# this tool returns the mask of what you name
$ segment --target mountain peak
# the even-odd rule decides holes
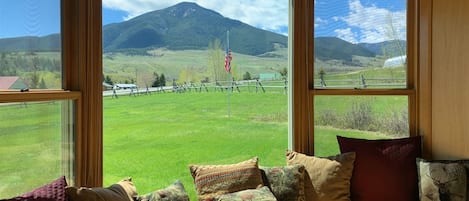
[[[200,6],[196,3],[190,2],[182,2],[170,7],[169,7],[163,10],[166,10],[170,16],[183,18],[188,17],[190,17],[197,12],[206,12],[211,14],[215,14],[221,16],[220,14],[215,12],[211,10],[206,9]]]
[[[153,48],[160,48],[162,47],[174,50],[195,49],[207,49],[207,45],[217,39],[224,43],[226,36],[226,31],[229,29],[231,34],[230,41],[232,51],[250,55],[258,55],[275,50],[276,45],[287,46],[287,37],[282,35],[259,29],[238,21],[223,16],[218,12],[202,7],[195,3],[183,2],[167,8],[146,13],[124,22],[107,25],[103,27],[103,46],[105,51],[110,51],[128,49]]]

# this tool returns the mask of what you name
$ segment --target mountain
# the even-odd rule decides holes
[[[197,49],[207,49],[209,43],[216,39],[220,39],[223,49],[226,45],[227,31],[229,30],[230,47],[234,52],[257,56],[271,56],[271,52],[280,47],[287,47],[287,36],[256,28],[239,21],[227,18],[216,12],[199,6],[195,3],[183,2],[167,8],[146,13],[124,22],[111,24],[103,26],[103,48],[105,52],[112,52],[119,51],[129,53],[144,54],[149,48],[166,48],[172,50]],[[315,41],[315,58],[322,60],[337,60],[352,61],[352,55],[368,57],[373,57],[386,47],[396,44],[395,42],[385,42],[378,44],[353,44],[335,37],[317,37]],[[30,50],[41,51],[60,50],[60,34],[55,34],[50,36],[40,37],[27,37],[0,39],[0,51],[21,51]]]
[[[391,57],[401,56],[406,54],[406,50],[407,44],[405,40],[389,40],[391,41],[386,41],[378,43],[359,43],[358,45],[367,49],[373,52],[378,55],[386,55],[388,58]]]
[[[241,22],[237,20],[229,19],[214,11],[201,7],[195,3],[191,3],[183,2],[167,8],[150,12],[139,16],[124,22],[103,26],[103,43],[104,51],[113,51],[121,49],[156,48],[163,47],[174,50],[191,49],[206,49],[211,41],[217,39],[221,40],[223,48],[225,45],[227,36],[227,31],[229,31],[230,48],[235,52],[251,55],[258,55],[275,50],[274,46],[277,44],[283,47],[287,47],[287,38],[286,36],[259,29]]]
[[[367,57],[373,57],[377,55],[368,49],[358,45],[350,43],[341,39],[334,37],[316,37],[314,43],[314,51],[316,59],[325,60],[337,60],[352,61],[352,55],[362,56]]]
[[[53,34],[48,36],[38,37],[34,37],[30,36],[24,37],[10,38],[0,39],[0,51],[57,51],[61,49],[61,39],[59,34]]]

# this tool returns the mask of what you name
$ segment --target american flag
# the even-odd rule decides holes
[[[226,72],[231,73],[231,61],[232,59],[231,50],[229,49],[226,50],[225,58],[225,62],[224,67],[226,71]]]

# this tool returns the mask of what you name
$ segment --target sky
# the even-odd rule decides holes
[[[393,39],[405,39],[405,24],[406,20],[405,9],[405,0],[314,0],[315,6],[314,26],[315,30],[315,37],[326,36],[338,37],[352,43],[373,43]],[[59,32],[60,26],[59,8],[60,0],[0,0],[0,38],[23,36],[29,35],[42,36]],[[214,10],[227,17],[239,20],[252,26],[286,35],[288,31],[288,0],[233,0],[229,1],[213,0],[185,0],[189,2],[194,2],[203,7]],[[166,8],[182,1],[178,0],[103,0],[103,25],[127,20],[150,11]]]

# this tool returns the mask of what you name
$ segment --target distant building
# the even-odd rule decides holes
[[[259,75],[259,79],[262,80],[277,80],[282,79],[282,78],[281,74],[277,73],[262,73],[260,74]]]
[[[137,85],[133,84],[115,84],[115,87],[116,85],[118,89],[137,89]]]
[[[21,89],[28,88],[28,86],[17,76],[0,76],[0,89]]]
[[[388,60],[385,60],[383,67],[386,68],[396,67],[400,67],[404,66],[407,62],[406,55],[402,55],[404,56],[399,56],[387,59]]]

